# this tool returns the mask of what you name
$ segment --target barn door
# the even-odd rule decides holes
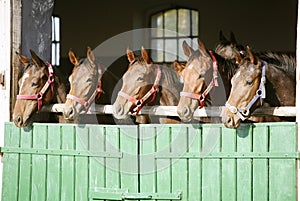
[[[296,125],[293,121],[288,123],[273,123],[243,124],[239,129],[228,129],[220,124],[180,125],[140,125],[140,192],[152,192],[163,195],[173,196],[175,197],[180,195],[181,200],[187,201],[196,200],[210,201],[211,200],[224,200],[229,201],[244,200],[273,200],[288,201],[297,200],[296,179],[296,166],[299,155],[297,151],[297,140]]]
[[[98,125],[43,124],[35,123],[32,130],[19,129],[12,123],[5,123],[5,146],[0,149],[4,155],[3,162],[3,185],[2,200],[16,201],[55,200],[148,200],[201,200],[205,201],[212,200],[266,200],[297,201],[297,193],[296,166],[298,157],[296,138],[296,125],[293,121],[288,123],[272,123],[244,124],[238,129],[228,129],[219,124],[191,125],[142,125],[136,126]]]
[[[5,146],[1,150],[4,155],[4,168],[2,200],[6,200],[15,201],[20,200],[24,201],[35,200],[80,200],[82,201],[92,199],[101,192],[124,191],[130,193],[138,193],[138,181],[137,126],[121,126],[75,125],[53,124],[34,124],[32,131],[16,128],[13,123],[6,123],[5,128]]]

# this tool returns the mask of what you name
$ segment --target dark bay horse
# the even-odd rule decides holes
[[[127,70],[122,78],[123,84],[116,100],[113,105],[113,114],[116,119],[125,119],[129,118],[130,113],[137,114],[144,105],[154,105],[177,106],[179,99],[179,93],[182,89],[182,85],[179,80],[176,72],[171,68],[158,65],[153,63],[146,50],[143,47],[141,51],[142,57],[136,56],[132,50],[127,49],[127,58],[130,63]],[[176,123],[181,122],[176,118],[160,118],[159,123]],[[137,120],[141,123],[150,123],[148,118],[144,118],[144,120]],[[140,118],[138,114],[136,118]]]
[[[237,67],[237,65],[231,60],[225,59],[219,55],[211,51],[208,51],[202,42],[198,39],[198,50],[193,50],[184,40],[183,44],[183,48],[185,55],[189,58],[185,66],[182,66],[182,68],[177,68],[178,73],[182,76],[184,84],[183,90],[180,94],[180,100],[178,106],[178,112],[179,116],[183,121],[188,122],[192,120],[194,111],[199,107],[203,107],[208,94],[209,94],[210,98],[210,105],[220,106],[224,105],[229,94],[231,85],[230,86],[230,81]],[[215,86],[220,85],[217,87]]]
[[[64,103],[66,99],[66,84],[59,70],[48,63],[39,58],[31,49],[30,51],[32,59],[26,57],[17,53],[20,61],[24,67],[22,76],[19,80],[19,92],[14,108],[13,116],[13,120],[16,126],[21,127],[25,127],[30,126],[33,121],[39,121],[39,117],[37,117],[37,113],[41,110],[42,106],[57,103]],[[59,116],[59,122],[65,122],[61,116]]]
[[[219,36],[219,43],[216,45],[215,52],[221,56],[226,59],[230,59],[235,60],[236,51],[237,52],[238,52],[243,56],[245,49],[245,47],[237,42],[237,41],[233,33],[234,32],[230,32],[230,38],[229,40],[224,36],[222,31],[220,31]]]
[[[268,53],[260,54],[257,56],[252,53],[249,48],[247,50],[247,58],[242,59],[239,54],[236,54],[237,59],[237,63],[239,63],[239,67],[232,79],[232,87],[230,95],[226,103],[226,107],[222,113],[222,120],[226,127],[231,128],[237,128],[240,124],[241,120],[247,119],[251,113],[253,111],[262,104],[263,101],[274,107],[277,106],[295,106],[296,80],[295,76],[296,66],[296,62],[295,57],[286,54]]]

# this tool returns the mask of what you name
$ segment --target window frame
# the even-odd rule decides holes
[[[199,38],[200,28],[200,14],[199,10],[193,8],[183,7],[171,7],[173,8],[168,8],[157,11],[150,14],[149,21],[149,27],[151,28],[155,28],[157,27],[152,27],[152,18],[160,13],[161,13],[162,19],[162,29],[165,29],[165,22],[164,17],[165,19],[165,13],[169,11],[176,10],[176,32],[176,36],[165,36],[165,32],[163,32],[163,35],[158,37],[153,36],[151,32],[150,39],[151,55],[153,59],[153,54],[152,54],[154,50],[152,48],[152,41],[155,40],[160,39],[164,40],[163,45],[163,49],[162,54],[163,52],[163,57],[162,61],[155,61],[158,63],[172,63],[173,61],[166,60],[166,54],[168,54],[164,51],[166,50],[166,45],[165,41],[169,39],[175,39],[177,43],[176,56],[176,60],[180,62],[185,62],[179,54],[181,46],[182,45],[178,44],[180,39],[188,39],[191,41],[191,45],[194,49],[198,47],[193,47],[193,43],[194,45],[198,44],[192,41]],[[189,35],[185,35],[179,34],[179,22],[178,24],[179,18],[179,10],[181,9],[188,10],[189,12],[189,27]],[[198,20],[197,28],[198,32],[197,35],[193,35],[193,16],[192,11],[196,11],[197,13],[197,22]]]
[[[61,18],[57,15],[52,15],[51,18],[52,22],[51,27],[51,64],[54,66],[59,66],[60,64],[60,60],[61,44],[60,40],[61,42]],[[58,26],[57,28],[54,21],[56,19],[60,20],[59,21]],[[57,29],[58,28],[58,32],[56,31]]]

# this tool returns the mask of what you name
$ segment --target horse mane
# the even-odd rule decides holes
[[[173,68],[165,66],[162,66],[162,73],[164,77],[164,79],[167,85],[168,86],[176,88],[181,89],[182,85],[179,80],[178,77],[177,72],[173,70]],[[176,84],[175,86],[173,85]]]
[[[224,76],[227,76],[228,79],[231,79],[236,72],[237,68],[237,66],[234,59],[226,59],[221,56],[218,54],[214,52],[213,53],[216,58],[219,69],[218,69],[220,74],[224,73],[228,73]],[[219,68],[221,67],[222,69]]]
[[[292,54],[279,53],[269,52],[258,53],[259,58],[261,59],[270,65],[271,65],[274,67],[283,71],[289,75],[293,77],[295,77],[296,67],[296,61],[295,56],[296,55]]]

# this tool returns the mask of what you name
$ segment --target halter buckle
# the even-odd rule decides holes
[[[243,116],[248,117],[249,117],[250,113],[250,110],[245,108],[244,110],[243,108],[242,114]]]

